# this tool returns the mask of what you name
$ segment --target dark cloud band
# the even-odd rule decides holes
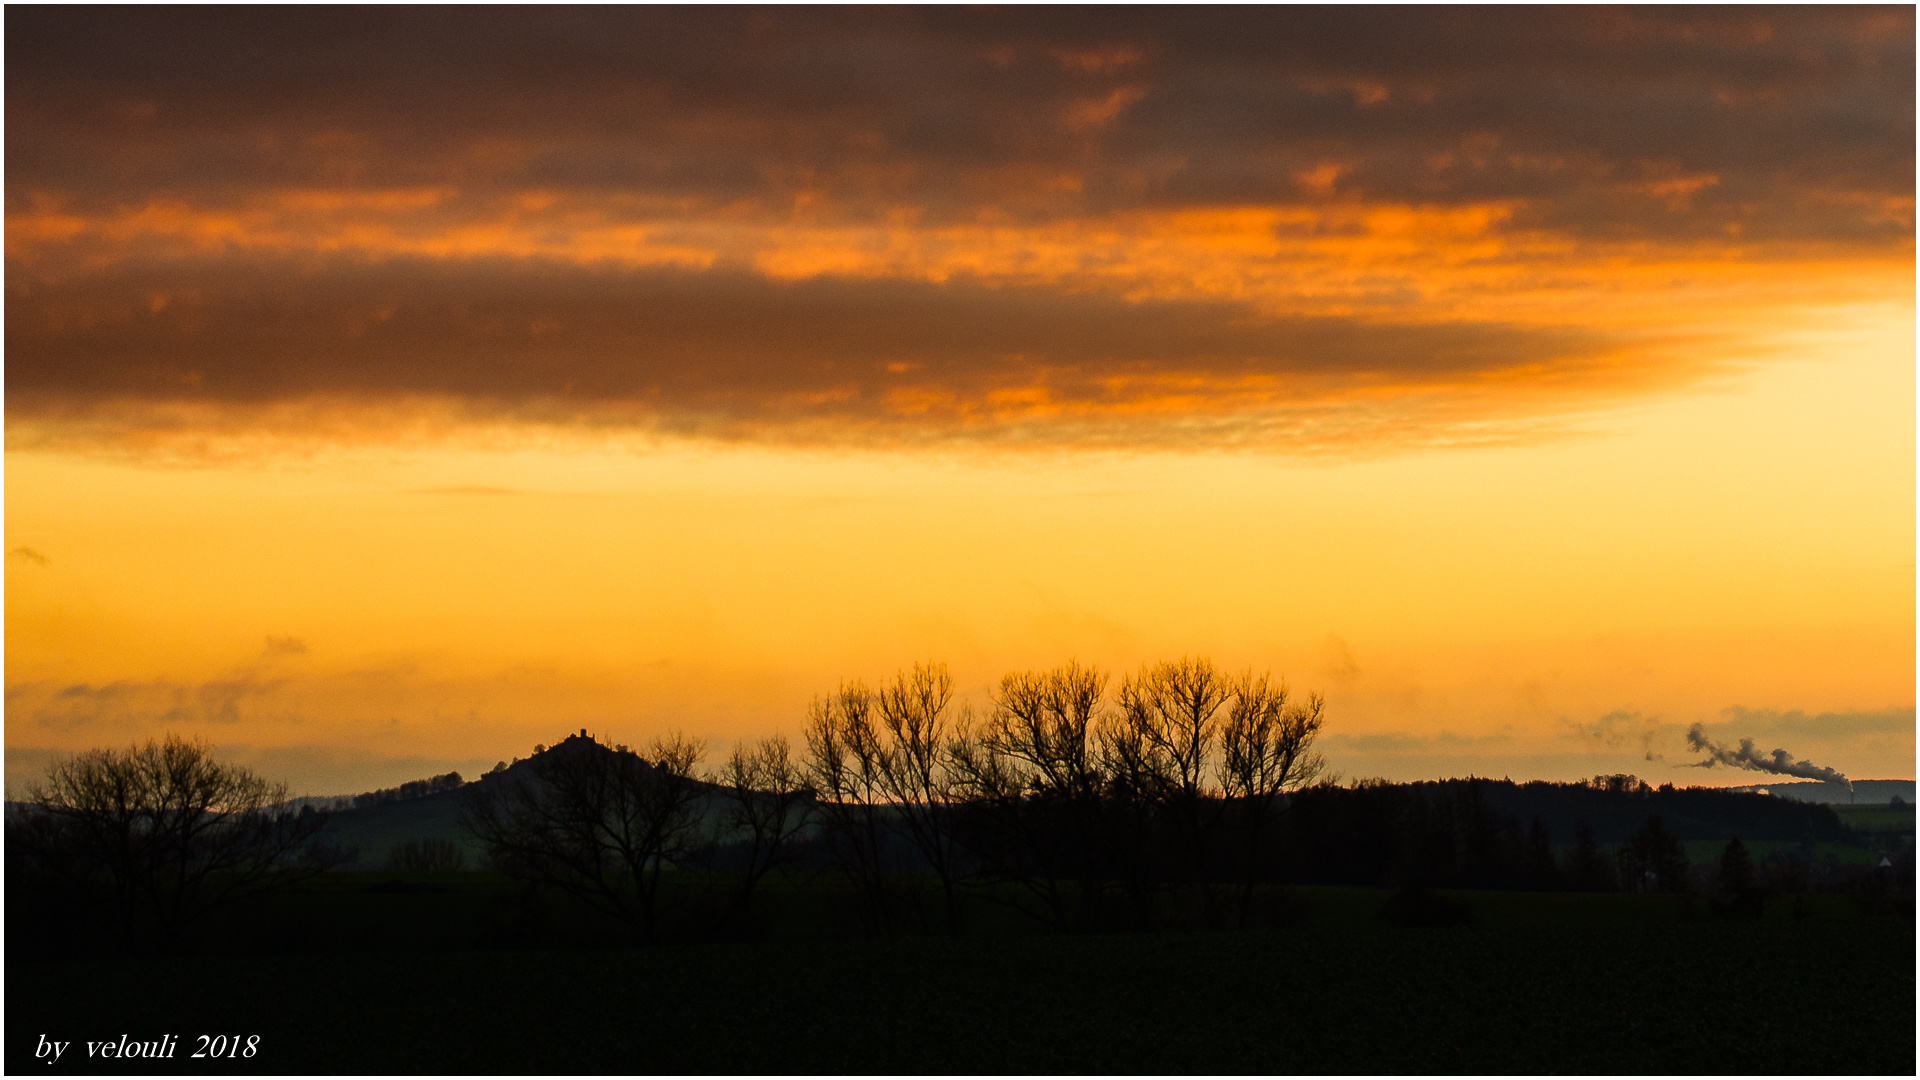
[[[1460,299],[1510,289],[1608,296],[1594,266],[1643,291],[1721,264],[1805,256],[1895,265],[1913,253],[1913,9],[770,9],[93,9],[7,9],[8,416],[41,419],[151,402],[253,407],[306,399],[447,399],[484,414],[654,423],[678,430],[1020,430],[1040,440],[1263,429],[1278,415],[1370,412],[1374,430],[1577,409],[1597,392],[1663,387],[1696,375],[1706,362],[1591,326],[1633,321],[1534,303],[1527,326]],[[619,269],[626,241],[640,236],[677,269]],[[1252,210],[1274,222],[1220,240],[1203,219]],[[1423,231],[1391,222],[1452,215],[1469,225]],[[904,237],[905,262],[854,263]],[[839,238],[818,249],[779,238],[810,229]],[[1020,269],[1052,244],[1045,273]]]
[[[829,278],[780,283],[746,272],[608,268],[530,261],[231,259],[130,264],[60,282],[10,274],[6,333],[8,409],[17,417],[86,398],[257,403],[318,395],[372,398],[423,394],[551,410],[624,405],[670,423],[678,416],[774,426],[814,420],[940,425],[1058,419],[1127,422],[1143,411],[1177,420],[1306,403],[1356,392],[1392,395],[1494,384],[1523,372],[1530,381],[1604,385],[1621,380],[1622,334],[1476,323],[1394,324],[1339,317],[1272,316],[1244,303],[1201,300],[1139,301],[1047,288]]]
[[[908,11],[792,9],[330,10],[12,8],[7,16],[8,205],[49,190],[92,207],[166,194],[222,206],[263,185],[455,186],[470,195],[535,188],[648,195],[700,206],[785,212],[797,197],[821,197],[855,218],[909,205],[935,220],[969,220],[984,209],[1029,217],[1326,197],[1447,204],[1525,200],[1517,225],[1612,237],[1741,236],[1894,244],[1911,241],[1914,162],[1913,9],[1308,9]],[[1341,170],[1323,189],[1299,179],[1327,163]]]

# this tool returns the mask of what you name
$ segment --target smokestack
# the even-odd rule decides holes
[[[1806,760],[1794,761],[1788,751],[1776,748],[1769,756],[1756,751],[1753,739],[1741,738],[1737,750],[1713,742],[1705,735],[1703,723],[1694,723],[1685,736],[1690,750],[1709,754],[1707,760],[1695,763],[1693,767],[1710,768],[1720,764],[1778,775],[1791,776],[1845,785],[1851,793],[1854,787],[1846,776],[1834,769],[1817,766]]]

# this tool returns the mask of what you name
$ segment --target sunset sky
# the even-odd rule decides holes
[[[1342,776],[1573,778],[1626,770],[1660,783],[1756,784],[1760,774],[1690,768],[1689,725],[1866,778],[1915,775],[1915,30],[1913,9],[291,9],[7,8],[6,17],[6,779],[12,793],[57,753],[179,731],[311,794],[344,794],[457,768],[469,775],[582,727],[629,744],[680,727],[722,752],[739,737],[798,731],[813,694],[939,658],[977,709],[1004,672],[1078,659],[1120,671],[1190,653],[1327,696],[1326,757]]]

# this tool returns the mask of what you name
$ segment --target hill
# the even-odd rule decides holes
[[[350,854],[349,869],[378,869],[399,845],[413,840],[444,839],[457,845],[473,868],[482,865],[487,853],[482,845],[458,825],[470,791],[480,785],[525,782],[550,755],[611,754],[630,752],[599,743],[581,731],[550,747],[540,747],[527,759],[518,758],[471,782],[462,782],[457,772],[337,800],[320,840]],[[710,825],[717,825],[725,807],[720,786],[697,780],[701,794],[697,807]]]
[[[1848,805],[1852,806],[1885,805],[1896,795],[1910,806],[1916,802],[1916,781],[1893,779],[1852,780],[1851,791],[1847,786],[1817,781],[1792,781],[1780,783],[1751,785],[1720,789],[1729,792],[1765,794],[1796,801],[1832,805]]]

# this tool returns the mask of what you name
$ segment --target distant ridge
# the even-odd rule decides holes
[[[1865,779],[1852,781],[1852,791],[1843,785],[1816,781],[1793,781],[1724,788],[1720,791],[1762,793],[1797,801],[1833,805],[1864,805],[1885,804],[1896,795],[1909,804],[1916,801],[1916,781],[1895,779]]]
[[[460,788],[466,783],[457,771],[446,774],[407,782],[392,788],[379,789],[352,795],[332,796],[299,796],[273,805],[272,809],[296,812],[311,808],[317,811],[344,811],[418,799]]]

